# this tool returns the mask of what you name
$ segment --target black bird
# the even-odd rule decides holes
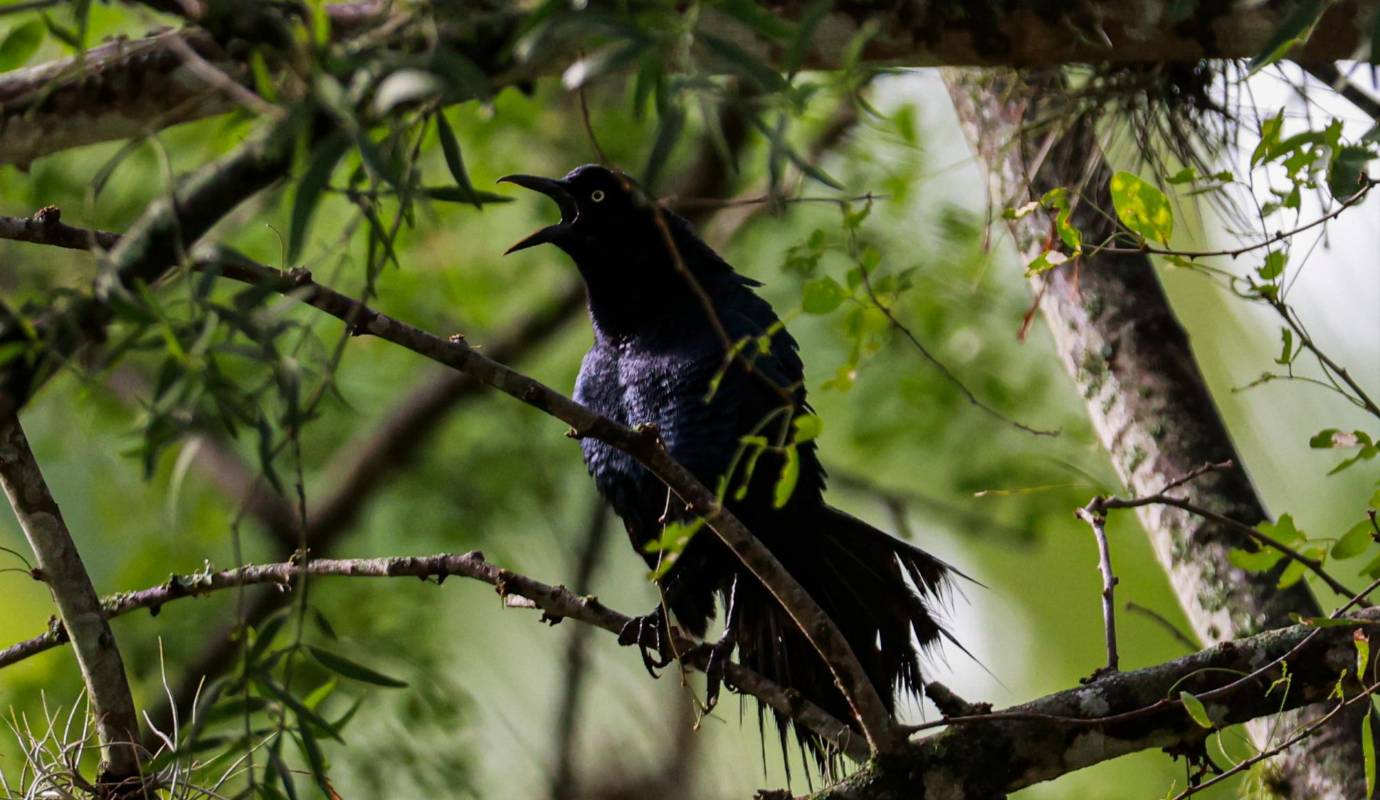
[[[800,474],[792,495],[778,508],[773,491],[786,459],[783,449],[745,449],[744,436],[762,436],[776,445],[792,442],[793,420],[809,413],[798,346],[769,305],[752,290],[761,284],[738,273],[693,232],[689,222],[653,202],[624,173],[588,164],[559,179],[514,174],[500,179],[543,193],[558,203],[562,218],[510,247],[508,253],[545,243],[557,245],[573,259],[586,285],[595,342],[583,361],[574,392],[576,400],[625,425],[654,424],[670,455],[711,488],[726,486],[727,506],[775,555],[839,627],[890,710],[897,690],[914,695],[921,686],[919,651],[945,635],[932,610],[952,571],[940,560],[824,503],[825,476],[812,440],[795,445]],[[853,717],[826,664],[775,600],[710,531],[700,531],[658,581],[664,603],[623,631],[620,641],[641,646],[649,671],[667,663],[665,607],[687,631],[703,638],[721,600],[725,609],[724,633],[712,650],[708,701],[715,701],[724,662],[736,647],[741,664],[797,692],[845,722]],[[661,555],[646,548],[661,537],[666,521],[686,520],[685,511],[656,477],[630,457],[599,440],[581,441],[585,461],[598,488],[624,523],[634,547],[654,569]],[[826,742],[797,725],[796,736],[828,773],[838,766]],[[789,720],[776,714],[783,748]]]

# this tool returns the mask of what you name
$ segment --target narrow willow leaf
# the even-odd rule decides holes
[[[350,140],[347,135],[337,132],[325,140],[315,152],[308,167],[299,181],[292,208],[288,243],[287,260],[290,265],[297,260],[304,245],[312,217],[318,205],[322,194],[337,164],[349,147]]]
[[[1331,0],[1302,0],[1271,35],[1266,44],[1250,63],[1248,77],[1281,58],[1298,43],[1305,41],[1329,4]]]
[[[407,683],[379,672],[331,651],[312,645],[307,645],[307,649],[318,662],[328,669],[344,677],[363,682],[385,687],[396,688],[407,687]]]
[[[1366,787],[1366,800],[1370,800],[1374,797],[1376,778],[1376,755],[1374,738],[1372,734],[1372,720],[1374,716],[1374,711],[1368,708],[1363,717],[1361,728],[1361,739]]]
[[[482,203],[475,196],[475,191],[465,168],[459,143],[449,123],[446,119],[443,112],[438,111],[435,115],[436,125],[438,134],[447,166],[457,186],[467,195],[472,198],[471,202],[478,208],[482,207]]]

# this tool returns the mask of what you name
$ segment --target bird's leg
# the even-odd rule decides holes
[[[660,677],[656,670],[666,667],[674,658],[669,643],[669,633],[664,608],[660,604],[649,614],[632,618],[620,629],[618,640],[620,645],[629,646],[634,645],[638,646],[646,669],[653,678]]]
[[[725,622],[721,638],[710,647],[708,660],[706,666],[706,714],[716,706],[724,675],[725,668],[735,648],[735,641],[733,637],[737,614],[736,595],[738,577],[735,573],[730,584],[726,603]]]

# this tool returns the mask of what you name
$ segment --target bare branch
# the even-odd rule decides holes
[[[232,569],[175,576],[159,586],[118,594],[97,605],[96,616],[104,620],[142,609],[157,610],[169,602],[241,586],[267,584],[289,592],[303,575],[378,578],[408,577],[440,580],[452,576],[471,578],[493,585],[502,597],[525,598],[544,612],[543,617],[552,622],[570,618],[617,634],[631,618],[601,604],[594,597],[577,595],[564,587],[549,585],[488,563],[480,552],[441,554],[424,557],[391,557],[367,559],[317,559],[245,566]],[[865,761],[869,753],[848,727],[807,701],[738,664],[728,664],[725,676],[741,691],[756,696],[775,709],[803,723],[841,748],[851,759]],[[66,638],[49,633],[0,651],[0,668],[62,644]],[[708,651],[681,633],[674,644],[684,663],[700,670],[708,664]]]
[[[1340,682],[1348,698],[1364,697],[1373,687],[1359,685],[1353,633],[1359,628],[1373,637],[1380,628],[1380,611],[1369,609],[1349,618],[1355,626],[1321,627],[1297,625],[1222,644],[1176,660],[1140,670],[1107,674],[1085,686],[1059,692],[1010,709],[942,720],[950,729],[917,742],[913,753],[893,765],[875,761],[850,779],[815,795],[816,800],[860,800],[882,797],[1001,797],[1025,787],[1139,750],[1200,744],[1212,732],[1193,721],[1176,698],[1182,690],[1202,699],[1215,730],[1327,700]],[[1281,665],[1287,657],[1290,685],[1287,693],[1267,691],[1285,673]],[[1300,729],[1323,723],[1320,718]],[[1243,683],[1234,676],[1250,674]]]
[[[97,782],[115,784],[139,780],[138,720],[122,658],[89,575],[16,417],[11,416],[0,431],[0,482],[38,562],[33,575],[48,585],[67,635],[71,638],[86,689],[102,754],[101,774]]]
[[[289,296],[344,321],[356,335],[368,334],[385,339],[455,369],[567,423],[581,437],[596,437],[631,455],[661,479],[723,541],[784,608],[829,666],[842,693],[849,701],[873,752],[890,752],[900,744],[888,712],[845,638],[826,614],[772,554],[691,473],[668,455],[654,430],[629,428],[594,412],[538,382],[480,354],[459,337],[444,340],[388,316],[313,281],[309,272],[300,268],[287,275],[221,248],[205,248],[192,259],[198,268],[213,267],[225,277]],[[126,245],[122,238],[116,252]]]
[[[1099,571],[1102,577],[1103,587],[1101,591],[1107,659],[1105,667],[1093,673],[1093,679],[1104,673],[1117,671],[1119,667],[1115,621],[1114,588],[1117,581],[1112,569],[1109,547],[1105,527],[1106,518],[1104,513],[1095,507],[1096,498],[1093,503],[1077,511],[1076,515],[1091,527],[1095,537],[1099,554]]]

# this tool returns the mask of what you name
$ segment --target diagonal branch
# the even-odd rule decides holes
[[[46,583],[53,597],[66,634],[72,641],[89,700],[102,755],[99,782],[106,785],[139,780],[138,721],[123,661],[92,582],[54,498],[50,492],[17,417],[11,416],[0,431],[0,481],[21,527],[38,561],[33,576]]]
[[[1160,748],[1181,749],[1201,746],[1215,730],[1326,701],[1340,685],[1346,697],[1332,708],[1368,706],[1367,696],[1378,687],[1359,683],[1357,675],[1369,675],[1376,659],[1358,665],[1354,634],[1374,636],[1380,631],[1380,611],[1367,609],[1332,627],[1293,626],[1218,645],[1173,661],[1130,672],[1108,674],[1084,686],[1056,693],[1007,710],[947,718],[948,730],[919,741],[911,755],[896,764],[873,762],[853,777],[816,795],[816,800],[853,800],[912,797],[1003,797],[1022,788],[1137,751]],[[1201,698],[1213,727],[1207,729],[1194,720],[1176,699],[1182,691]],[[1287,674],[1287,691],[1270,688]],[[1315,723],[1298,723],[1298,729],[1316,732]],[[1212,694],[1229,686],[1230,699]],[[1233,687],[1239,674],[1251,674],[1251,678]]]
[[[191,256],[196,269],[213,267],[222,276],[290,297],[344,321],[355,335],[374,335],[460,371],[568,424],[578,437],[596,437],[631,455],[665,483],[724,542],[782,606],[824,660],[849,703],[873,752],[891,752],[901,745],[889,713],[846,639],[793,576],[695,476],[668,455],[654,430],[630,428],[598,414],[554,390],[479,353],[458,336],[445,340],[381,313],[353,299],[314,282],[309,271],[300,268],[286,274],[223,248],[211,247]],[[126,245],[123,237],[117,251]]]
[[[227,250],[208,248],[194,258],[201,267],[214,266],[223,276],[291,297],[352,325],[355,335],[374,335],[460,371],[570,425],[577,437],[596,437],[633,457],[661,480],[716,534],[776,599],[823,658],[850,705],[873,752],[893,752],[900,743],[888,712],[843,635],[792,575],[694,475],[668,455],[654,429],[629,428],[595,412],[560,393],[479,353],[458,336],[445,340],[383,314],[355,300],[314,282],[307,270],[297,269],[286,275]]]
[[[290,592],[302,575],[383,578],[406,577],[441,580],[449,576],[467,577],[493,585],[502,597],[525,598],[544,612],[543,618],[554,623],[566,617],[617,634],[631,618],[603,605],[595,597],[578,595],[563,586],[552,586],[487,562],[479,551],[462,554],[441,554],[424,557],[391,557],[367,559],[313,559],[305,564],[297,560],[214,571],[210,569],[190,575],[176,575],[160,586],[115,595],[95,607],[107,619],[146,609],[157,612],[164,605],[182,598],[195,597],[239,586],[268,585]],[[726,677],[737,687],[806,725],[840,747],[850,757],[861,762],[867,759],[867,750],[848,727],[798,695],[737,664],[726,665]],[[65,643],[66,635],[55,630],[0,651],[0,668]],[[674,644],[684,663],[702,670],[708,665],[708,650],[677,631],[678,638]]]

